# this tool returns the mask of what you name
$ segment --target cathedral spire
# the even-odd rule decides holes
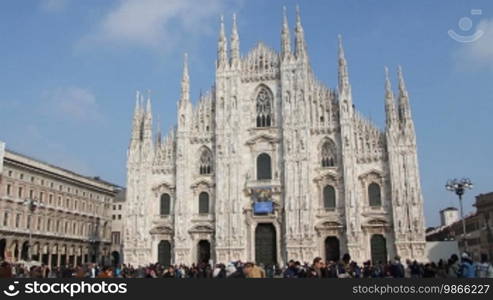
[[[339,83],[339,92],[341,93],[345,91],[349,88],[349,76],[348,72],[347,63],[345,56],[342,39],[342,35],[338,35],[339,45],[338,69]]]
[[[143,116],[141,103],[141,99],[140,92],[136,90],[136,97],[134,113],[133,117],[132,134],[132,141],[136,141],[141,140],[142,126],[142,116]]]
[[[228,61],[227,56],[227,41],[225,33],[224,23],[224,19],[223,15],[221,15],[220,22],[220,33],[218,43],[218,57],[217,66],[218,68],[225,67]]]
[[[151,99],[150,92],[148,89],[147,94],[146,108],[145,110],[143,124],[143,139],[146,140],[152,140],[152,114]]]
[[[147,97],[146,110],[146,114],[152,114],[151,100],[150,91],[151,90],[148,90]]]
[[[137,89],[136,94],[135,106],[134,113],[134,119],[138,119],[140,117],[141,111],[140,94],[140,93]]]
[[[282,59],[290,58],[291,54],[291,41],[287,15],[286,8],[284,5],[283,10],[283,24],[281,34],[281,43]]]
[[[405,125],[406,123],[408,124],[412,124],[412,120],[409,101],[409,97],[408,93],[403,76],[402,69],[400,65],[398,68],[399,91],[399,100],[398,104],[399,114],[400,121]]]
[[[180,103],[182,103],[189,102],[190,96],[190,84],[189,80],[188,63],[188,54],[184,53],[183,74],[181,84],[181,96]]]
[[[295,43],[296,47],[295,50],[295,54],[297,58],[305,58],[306,56],[306,46],[304,36],[304,31],[301,22],[301,20],[300,9],[298,5],[296,8],[296,16],[295,37]]]
[[[403,96],[408,97],[407,89],[405,83],[403,76],[402,68],[399,64],[398,68],[398,72],[399,88],[400,96]]]
[[[161,127],[160,116],[158,113],[157,119],[157,123],[156,128],[157,126],[156,141],[156,146],[158,146],[158,147],[162,145],[162,134]]]
[[[390,80],[389,76],[389,72],[387,67],[385,67],[385,101],[386,121],[387,129],[389,129],[395,125],[397,121],[397,117],[395,107],[394,94],[393,94]]]
[[[233,66],[237,66],[240,58],[240,44],[236,18],[236,13],[234,13],[233,16],[233,21],[231,39],[231,65]]]

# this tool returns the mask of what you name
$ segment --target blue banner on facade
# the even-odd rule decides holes
[[[258,202],[254,203],[254,213],[257,214],[265,214],[272,213],[273,209],[273,202],[271,201],[266,201],[262,202]]]

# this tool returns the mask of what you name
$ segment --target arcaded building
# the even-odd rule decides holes
[[[6,149],[4,143],[0,142],[0,261],[5,260],[11,262],[34,260],[50,266],[73,265],[91,262],[110,264],[111,226],[110,206],[119,188],[98,178],[91,178],[76,173]]]

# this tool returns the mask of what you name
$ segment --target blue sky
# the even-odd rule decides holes
[[[0,2],[0,139],[6,142],[9,148],[88,175],[96,175],[119,184],[125,185],[125,163],[135,91],[151,89],[155,120],[159,114],[163,130],[167,131],[175,122],[176,102],[179,96],[183,52],[189,52],[192,97],[196,99],[201,92],[209,89],[213,81],[219,16],[224,13],[228,35],[231,25],[231,13],[237,12],[242,55],[260,40],[279,50],[282,6],[287,5],[291,29],[294,25],[295,6],[299,3],[311,62],[319,80],[334,88],[337,81],[337,33],[343,35],[355,106],[382,128],[384,124],[384,65],[391,69],[395,88],[396,66],[402,65],[410,94],[417,134],[419,158],[427,224],[437,226],[439,209],[456,204],[457,198],[442,187],[448,178],[468,176],[475,182],[475,188],[465,196],[467,211],[471,211],[475,195],[493,191],[491,121],[493,110],[493,3],[489,1],[423,1],[365,0],[356,1],[226,0],[73,1],[69,0],[22,1],[6,0]],[[446,33],[451,29],[466,37],[480,30],[485,34],[474,43],[459,43]],[[459,19],[470,17],[473,26],[468,31],[459,26]],[[481,15],[471,15],[471,9],[481,9]]]

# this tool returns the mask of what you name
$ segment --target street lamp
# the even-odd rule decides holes
[[[29,222],[28,226],[29,232],[29,237],[27,253],[27,260],[31,261],[31,254],[32,234],[32,217],[37,207],[40,206],[40,202],[37,200],[33,198],[28,198],[23,201],[23,202],[26,206],[27,204],[30,213],[29,218]]]
[[[92,250],[92,254],[94,257],[94,262],[96,263],[100,263],[98,262],[99,246],[100,242],[99,229],[100,218],[96,216],[96,222],[93,224],[95,225],[90,234],[89,242],[91,246]],[[93,260],[91,257],[91,261]]]
[[[448,180],[445,186],[448,191],[451,191],[455,193],[459,198],[461,218],[462,220],[463,234],[464,250],[467,251],[466,227],[466,226],[463,209],[463,204],[462,197],[467,189],[471,189],[473,188],[473,184],[469,178],[464,178],[462,179],[452,179]]]

